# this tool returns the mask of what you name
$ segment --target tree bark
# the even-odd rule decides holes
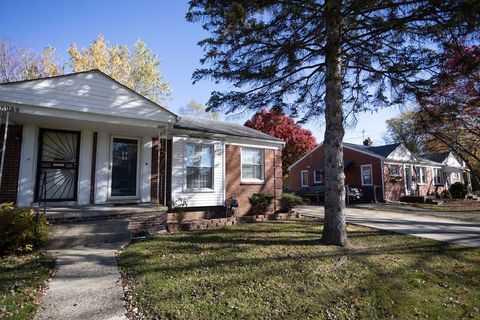
[[[341,10],[341,0],[327,0],[325,4],[325,14],[327,29],[327,37],[325,61],[326,69],[325,123],[326,127],[324,139],[325,161],[325,212],[324,227],[321,241],[325,244],[343,246],[348,246],[345,215],[344,216],[345,200],[343,153],[343,145],[344,129],[343,124],[344,120],[342,102],[343,98],[342,93],[341,37],[342,35],[341,27],[342,23]]]

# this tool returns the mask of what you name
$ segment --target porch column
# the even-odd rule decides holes
[[[472,194],[472,190],[471,175],[469,171],[466,171],[467,183],[467,189],[469,194]]]
[[[90,200],[90,196],[92,157],[92,142],[93,132],[89,130],[82,130],[81,134],[80,143],[79,161],[78,184],[78,190],[77,201],[79,205],[85,205],[89,204]]]
[[[101,204],[106,202],[108,194],[109,174],[109,167],[110,163],[109,156],[109,146],[110,146],[108,133],[104,132],[98,132],[97,149],[97,162],[95,180],[95,193],[94,200],[95,204]]]
[[[18,182],[17,205],[21,207],[27,207],[31,206],[34,200],[36,172],[36,162],[37,158],[36,149],[37,135],[38,131],[36,126],[32,124],[25,124],[23,127],[22,142],[20,164]]]
[[[142,146],[141,153],[142,154],[141,158],[142,160],[141,165],[140,194],[140,198],[141,202],[150,202],[151,182],[151,177],[152,155],[152,138],[148,136],[143,136],[141,146]]]

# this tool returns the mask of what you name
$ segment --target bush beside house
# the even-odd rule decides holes
[[[15,206],[11,203],[5,203],[0,205],[0,234],[2,235],[0,238],[0,255],[3,255],[11,253],[22,253],[29,252],[42,247],[48,242],[48,222],[42,215],[38,216],[35,213],[33,209],[21,209]]]

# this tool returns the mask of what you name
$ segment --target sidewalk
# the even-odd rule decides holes
[[[117,266],[115,252],[124,244],[114,243],[110,244],[93,245],[86,247],[78,247],[70,249],[51,250],[57,260],[57,268],[46,295],[41,304],[41,308],[34,318],[35,320],[56,319],[82,320],[87,319],[126,319],[126,308],[120,276]]]

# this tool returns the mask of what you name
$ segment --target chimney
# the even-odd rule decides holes
[[[363,145],[366,146],[370,146],[374,143],[373,142],[370,138],[369,136],[368,138],[363,141]]]

